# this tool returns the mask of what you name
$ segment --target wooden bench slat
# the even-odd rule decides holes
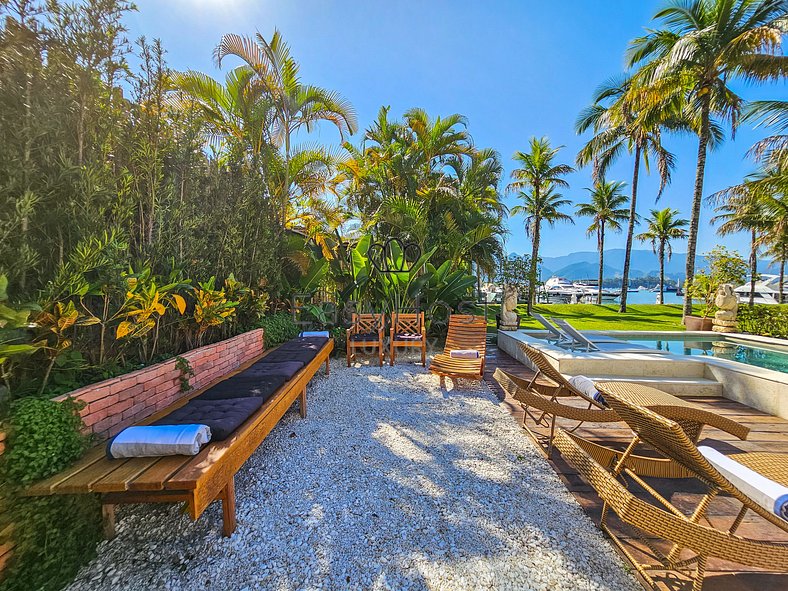
[[[91,487],[93,492],[100,493],[115,492],[128,490],[128,483],[134,479],[161,459],[160,457],[150,457],[148,458],[133,458],[126,461],[119,467],[103,478],[95,482]]]
[[[99,446],[91,449],[78,461],[73,465],[65,470],[37,483],[26,489],[25,494],[32,496],[44,496],[54,494],[59,485],[64,481],[72,477],[76,474],[88,468],[95,463],[106,458],[106,455],[104,446]]]
[[[158,461],[128,483],[128,490],[135,491],[156,491],[164,489],[164,483],[168,478],[179,470],[186,464],[193,460],[193,457],[185,456],[171,456],[169,457],[158,458]]]
[[[110,460],[106,458],[95,462],[85,469],[78,472],[69,478],[58,484],[55,489],[58,494],[69,494],[88,493],[93,492],[93,484],[102,479],[112,472],[122,467],[122,466],[130,460]]]

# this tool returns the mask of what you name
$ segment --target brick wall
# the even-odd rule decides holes
[[[94,434],[100,439],[106,439],[113,436],[126,427],[142,420],[173,403],[185,394],[181,392],[179,378],[181,373],[176,367],[177,360],[173,359],[79,389],[54,399],[60,401],[70,396],[87,404],[80,413],[88,431]],[[261,354],[264,349],[263,329],[257,329],[220,342],[195,349],[181,355],[189,362],[195,374],[190,379],[191,388],[198,389],[232,371],[244,363]]]

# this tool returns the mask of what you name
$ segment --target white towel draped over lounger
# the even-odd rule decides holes
[[[788,519],[788,488],[762,475],[757,472],[712,448],[705,446],[699,446],[698,449],[708,462],[728,480],[742,492],[748,496],[765,509],[773,512],[784,519]]]
[[[475,350],[453,350],[449,352],[451,358],[466,359],[479,359],[479,351]]]
[[[181,455],[194,456],[211,438],[211,432],[209,426],[197,424],[176,425],[134,426],[121,431],[108,445],[108,455],[113,458],[154,457],[158,456]]]
[[[582,375],[577,375],[569,378],[568,381],[572,386],[597,402],[601,402],[602,398],[593,381],[589,378]]]

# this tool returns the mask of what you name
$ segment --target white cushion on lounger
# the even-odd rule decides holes
[[[451,358],[466,359],[479,359],[479,351],[475,350],[453,350],[449,352]]]
[[[596,401],[600,402],[601,396],[592,380],[586,376],[580,375],[569,377],[568,381],[574,388]]]
[[[705,446],[699,446],[698,449],[708,462],[722,474],[728,480],[742,492],[754,500],[757,504],[783,518],[788,520],[788,488],[762,475],[757,472],[712,448]]]
[[[192,456],[197,454],[204,445],[211,440],[211,432],[209,426],[197,424],[185,424],[183,425],[163,425],[130,427],[120,432],[115,438],[110,441],[108,448],[108,455],[113,458],[151,457],[174,455],[183,455]]]

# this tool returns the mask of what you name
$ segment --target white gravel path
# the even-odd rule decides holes
[[[344,362],[334,361],[330,377],[316,376],[309,390],[309,418],[301,421],[294,406],[236,477],[238,527],[230,539],[220,537],[221,506],[215,502],[195,524],[176,506],[131,506],[119,509],[118,538],[100,545],[97,559],[83,569],[69,591],[91,590],[390,589],[429,589],[636,590],[641,588],[523,432],[484,384],[462,383],[458,389],[440,390],[437,378],[414,365],[344,368]]]

